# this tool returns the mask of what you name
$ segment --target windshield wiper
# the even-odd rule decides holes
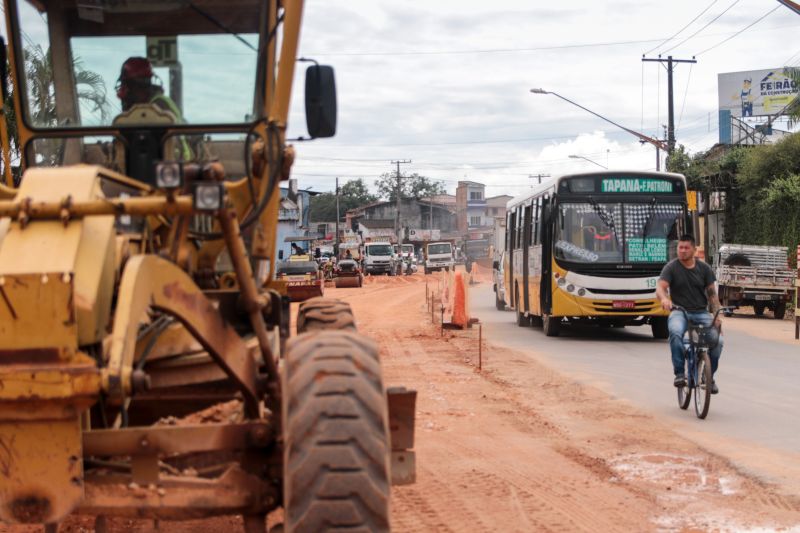
[[[648,227],[655,213],[655,208],[657,200],[654,196],[650,205],[650,210],[647,218],[643,226],[641,237],[643,240],[646,238],[647,232]]]
[[[616,242],[619,244],[619,239],[616,231],[615,226],[613,219],[609,218],[608,213],[602,208],[599,205],[591,196],[588,200],[595,212],[599,217],[604,224],[610,229],[614,236]]]

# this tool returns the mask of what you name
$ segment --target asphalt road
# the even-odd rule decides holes
[[[713,396],[708,417],[702,421],[695,417],[692,404],[686,412],[678,409],[667,340],[653,340],[649,326],[620,328],[574,327],[563,328],[560,337],[547,338],[539,328],[520,328],[514,323],[514,312],[496,311],[491,284],[484,283],[471,287],[471,314],[479,318],[484,325],[484,335],[492,343],[521,351],[581,382],[597,386],[614,396],[627,401],[652,415],[674,424],[675,429],[713,453],[726,457],[745,472],[768,482],[776,483],[795,494],[800,494],[800,345],[757,337],[744,332],[739,321],[756,319],[732,317],[723,326],[725,343],[716,380],[721,390],[720,394]],[[757,324],[763,328],[774,327],[776,320],[762,320]]]

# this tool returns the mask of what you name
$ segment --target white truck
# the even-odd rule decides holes
[[[391,244],[387,242],[372,242],[364,244],[363,270],[368,274],[380,274],[395,275],[397,271],[397,262],[396,255]]]
[[[439,271],[443,269],[448,270],[453,269],[455,265],[453,244],[450,242],[440,242],[428,243],[426,246],[426,257],[424,267],[425,275],[433,271]]]
[[[756,315],[761,316],[766,309],[770,309],[776,319],[784,318],[786,307],[793,301],[796,275],[794,270],[789,269],[787,247],[732,244],[722,244],[715,257],[716,276],[719,287],[718,291],[721,305],[731,307],[752,306]]]

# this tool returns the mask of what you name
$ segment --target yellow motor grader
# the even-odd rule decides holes
[[[53,532],[70,513],[96,516],[96,530],[104,531],[109,516],[174,520],[240,514],[247,532],[265,532],[267,513],[282,507],[284,531],[321,531],[329,529],[388,530],[390,483],[413,481],[414,391],[384,389],[376,344],[356,333],[353,315],[345,303],[316,298],[302,304],[295,337],[289,338],[289,309],[285,285],[274,279],[280,181],[287,179],[295,156],[286,133],[303,7],[302,0],[5,0],[8,61],[0,57],[2,90],[13,90],[13,106],[0,121],[5,186],[0,184],[0,522],[38,524]],[[315,64],[306,69],[305,97],[308,138],[333,136],[337,120],[333,69]],[[231,408],[220,417],[212,414],[221,405]]]

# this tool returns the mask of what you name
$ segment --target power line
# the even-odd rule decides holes
[[[693,62],[690,66],[685,89],[680,116],[679,114],[678,128],[679,130],[681,123],[686,101],[693,67]]]
[[[780,5],[772,9],[741,30],[720,42],[694,55],[698,56],[715,48],[727,42],[745,31],[755,25],[762,20],[780,8]]]
[[[694,18],[677,32],[672,36],[665,40],[655,47],[643,53],[647,55],[654,51],[673,39],[687,28],[696,21],[712,7],[719,0],[713,0],[709,5]]]
[[[726,13],[737,4],[741,0],[734,0],[734,2],[730,5],[718,15],[694,33],[676,45],[666,50],[661,53],[667,53],[676,48],[682,45],[697,35],[708,27]]]

